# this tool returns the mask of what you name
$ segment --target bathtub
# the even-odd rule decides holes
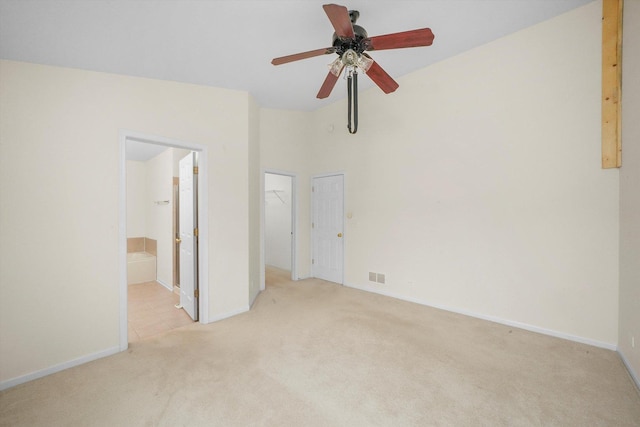
[[[147,282],[156,280],[156,256],[153,255],[146,252],[133,252],[131,253],[127,253],[127,284],[129,285]]]

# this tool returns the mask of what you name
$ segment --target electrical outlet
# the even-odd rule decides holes
[[[385,282],[385,275],[380,273],[377,274],[377,279],[376,281],[381,284],[384,284]]]
[[[372,272],[369,272],[369,281],[375,282],[376,280],[376,273]]]

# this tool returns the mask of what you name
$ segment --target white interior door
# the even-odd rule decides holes
[[[180,275],[180,304],[194,321],[198,319],[197,249],[197,174],[195,153],[193,152],[179,161],[179,211]]]
[[[313,203],[312,234],[313,247],[312,264],[312,276],[337,283],[343,284],[344,252],[344,175],[334,175],[325,177],[318,177],[313,179],[312,195]]]

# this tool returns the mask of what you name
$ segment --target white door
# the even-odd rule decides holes
[[[312,190],[313,209],[312,228],[312,245],[313,249],[312,260],[312,276],[337,283],[343,284],[344,242],[344,175],[334,175],[332,176],[314,178]]]
[[[180,258],[180,304],[194,321],[198,319],[198,311],[197,252],[197,176],[195,153],[193,152],[179,161],[179,228]]]

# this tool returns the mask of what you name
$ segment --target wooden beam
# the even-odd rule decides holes
[[[621,100],[622,22],[623,0],[603,0],[602,37],[602,168],[615,168],[621,166]]]

